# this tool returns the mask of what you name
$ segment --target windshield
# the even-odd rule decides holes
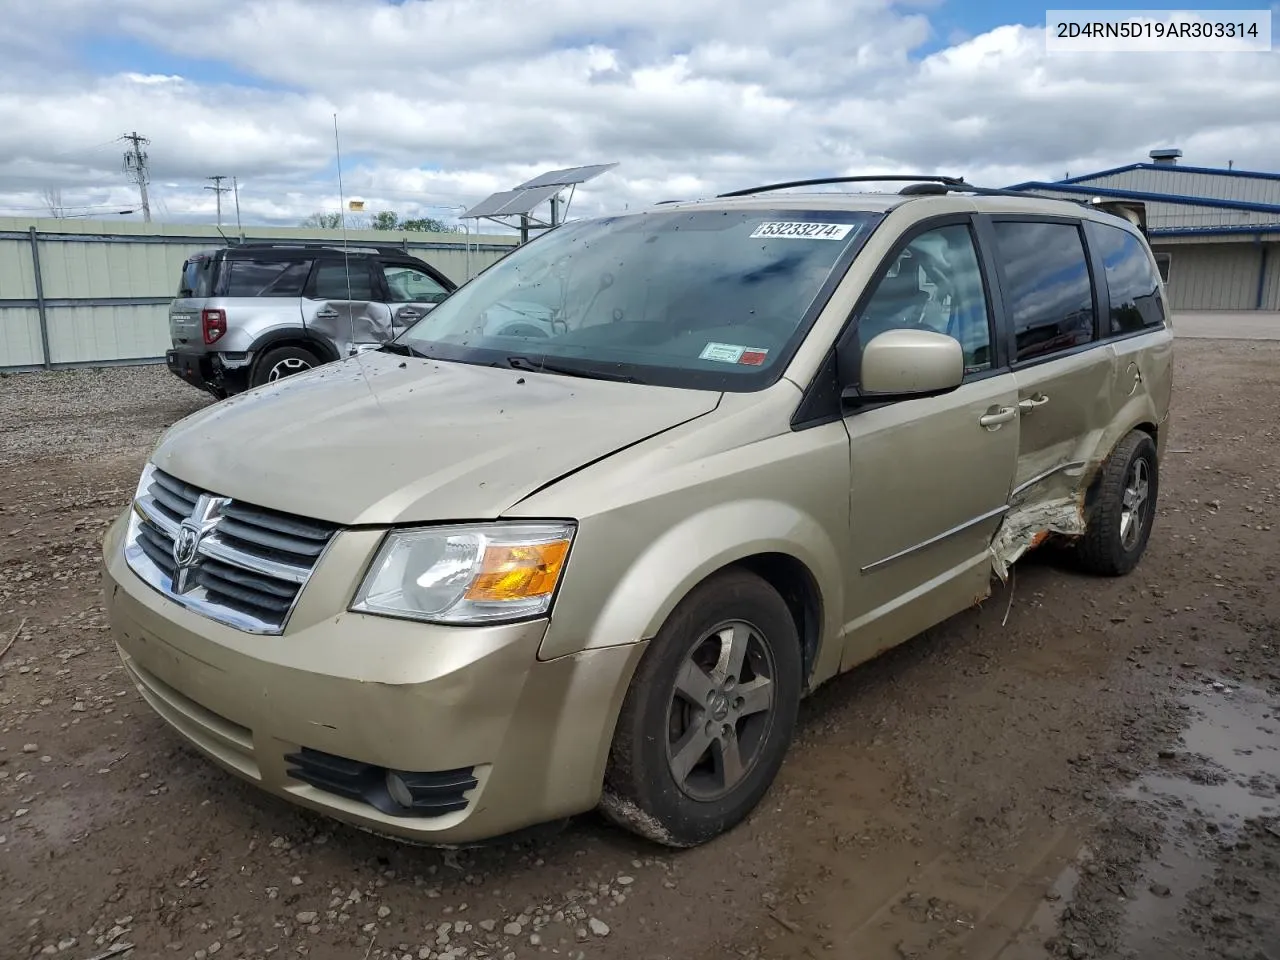
[[[800,211],[794,210],[714,210],[655,212],[565,224],[514,251],[463,287],[398,339],[402,347],[431,358],[508,366],[703,389],[755,390],[775,380],[879,215],[845,211]]]

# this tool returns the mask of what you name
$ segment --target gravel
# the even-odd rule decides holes
[[[116,456],[152,447],[161,429],[213,402],[213,398],[179,380],[162,364],[32,373],[0,374],[0,463],[19,463],[33,456],[83,457]]]
[[[298,956],[370,960],[590,959],[809,960],[816,956],[936,956],[997,943],[1008,890],[1039,899],[1049,878],[1091,850],[1075,886],[1045,899],[1056,914],[1030,936],[1037,956],[1116,957],[1130,906],[1159,907],[1173,944],[1139,949],[1142,960],[1248,960],[1272,954],[1280,919],[1280,822],[1253,819],[1222,825],[1193,804],[1154,806],[1146,795],[1115,799],[1155,769],[1160,787],[1280,799],[1269,750],[1255,749],[1231,782],[1218,783],[1244,737],[1261,738],[1280,718],[1280,596],[1273,526],[1280,521],[1280,430],[1275,419],[1280,349],[1195,343],[1180,346],[1178,419],[1151,553],[1132,577],[1092,582],[1037,556],[1020,565],[1014,590],[837,680],[804,705],[799,733],[777,785],[756,813],[730,835],[700,849],[671,853],[582,816],[569,826],[472,851],[427,851],[366,835],[268,797],[226,774],[183,743],[136,694],[116,655],[102,612],[98,575],[102,531],[127,503],[143,459],[165,427],[211,401],[158,367],[0,377],[0,648],[14,639],[0,663],[0,938],[16,960],[48,955],[84,960],[120,943],[135,956],[195,960]],[[1178,700],[1191,684],[1202,706],[1249,697],[1261,713],[1234,731],[1212,728],[1228,753],[1217,765],[1196,759],[1205,743],[1178,742],[1191,717]],[[1161,865],[1189,859],[1199,873],[1170,875]],[[1168,842],[1182,842],[1174,860],[1160,856]]]

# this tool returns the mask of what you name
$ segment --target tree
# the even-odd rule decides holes
[[[46,188],[43,192],[46,206],[50,214],[54,218],[63,218],[66,209],[63,207],[61,190],[58,188]]]
[[[341,212],[327,212],[321,211],[312,214],[303,220],[299,226],[311,228],[332,229],[340,228],[343,224],[343,218]]]
[[[371,229],[389,231],[401,228],[398,214],[392,211],[385,210],[379,212],[370,218],[369,225]]]
[[[407,220],[400,222],[399,229],[412,232],[425,232],[448,233],[457,232],[457,228],[448,226],[441,220],[430,217],[422,217]]]

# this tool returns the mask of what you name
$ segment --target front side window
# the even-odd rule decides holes
[[[864,346],[876,335],[891,329],[921,329],[945,334],[959,341],[964,350],[966,374],[979,372],[992,366],[989,310],[979,261],[969,226],[957,224],[926,231],[909,242],[885,273],[858,319],[859,340]]]
[[[1103,261],[1109,294],[1109,333],[1117,335],[1163,326],[1165,317],[1159,291],[1160,279],[1146,248],[1136,236],[1123,229],[1090,221],[1086,227],[1091,245],[1098,250]]]
[[[484,364],[517,363],[524,369],[539,369],[702,389],[753,390],[772,382],[807,330],[807,322],[880,216],[865,212],[784,209],[720,210],[648,212],[565,224],[516,249],[459,290],[398,339],[398,344],[432,358]]]
[[[313,295],[315,299],[337,301],[373,301],[374,295],[368,263],[364,261],[353,261],[348,265],[341,261],[320,264],[316,269]]]
[[[421,270],[406,266],[396,265],[384,265],[383,270],[392,303],[439,303],[448,295],[448,291],[432,277]]]
[[[255,260],[229,260],[224,263],[220,295],[227,297],[300,297],[310,269],[310,261]]]
[[[1039,359],[1092,341],[1095,321],[1092,283],[1079,228],[1073,224],[1020,221],[998,221],[993,224],[999,257],[1003,264],[1008,308],[1015,328],[1017,361]]]

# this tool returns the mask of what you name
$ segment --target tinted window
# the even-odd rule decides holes
[[[389,291],[390,301],[394,303],[440,303],[447,295],[446,289],[428,274],[412,267],[390,264],[382,267]]]
[[[210,296],[210,292],[213,260],[208,257],[198,257],[187,261],[184,265],[179,284],[177,296],[181,298],[201,298]]]
[[[969,228],[964,225],[952,225],[928,231],[911,240],[880,281],[858,320],[860,342],[865,344],[876,335],[890,329],[909,328],[926,329],[949,335],[958,340],[964,349],[966,373],[976,372],[991,367],[989,311],[978,258]]]
[[[1165,317],[1159,294],[1159,278],[1145,247],[1137,237],[1120,228],[1091,222],[1086,225],[1091,244],[1096,247],[1103,260],[1110,298],[1109,329],[1113,335],[1164,325]]]
[[[313,295],[315,299],[343,301],[370,301],[374,299],[371,280],[367,262],[351,262],[350,267],[350,278],[348,283],[348,272],[346,264],[339,262],[318,265],[316,272]]]
[[[270,260],[263,261],[241,260],[229,260],[224,263],[221,295],[228,297],[300,297],[310,268],[310,262]]]
[[[995,222],[994,227],[999,257],[1003,262],[1007,287],[1007,301],[1016,336],[1016,360],[1023,361],[1070,349],[1093,340],[1094,322],[1093,292],[1085,253],[1078,226],[1066,224],[1025,222]]]

